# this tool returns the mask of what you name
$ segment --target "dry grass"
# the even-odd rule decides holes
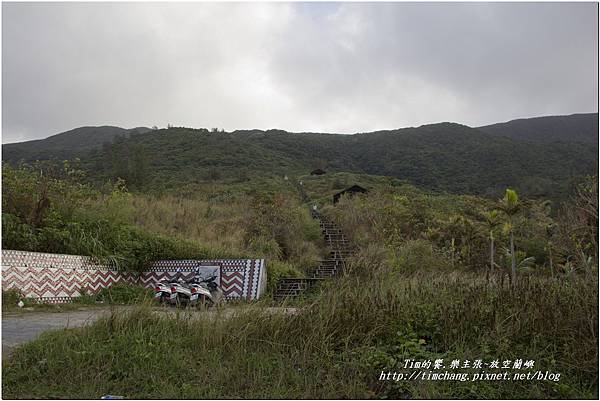
[[[168,195],[158,197],[145,195],[139,195],[132,198],[133,212],[133,217],[135,224],[149,231],[172,236],[178,236],[197,241],[211,248],[224,249],[237,253],[242,253],[246,251],[245,237],[246,223],[250,217],[250,212],[245,201],[213,202],[200,199],[184,198]]]
[[[551,280],[536,278],[523,279],[514,289],[495,282],[488,283],[473,273],[455,273],[447,277],[434,272],[422,272],[415,276],[406,276],[376,261],[369,266],[362,266],[362,273],[341,278],[293,315],[268,313],[261,303],[241,309],[226,319],[218,314],[206,319],[191,319],[184,313],[164,319],[144,309],[114,315],[87,328],[50,333],[16,351],[3,368],[3,396],[10,398],[97,398],[104,394],[116,394],[134,398],[461,398],[597,398],[598,279]],[[537,369],[561,373],[561,381],[461,382],[381,382],[376,379],[382,370],[401,371],[405,358],[434,359],[533,359]]]

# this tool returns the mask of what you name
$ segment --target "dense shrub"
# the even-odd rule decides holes
[[[508,216],[502,211],[502,202],[471,196],[427,193],[405,184],[395,184],[374,178],[367,179],[359,175],[354,178],[372,190],[367,194],[342,199],[335,207],[328,198],[322,208],[325,212],[333,217],[353,242],[361,248],[365,248],[374,243],[384,244],[391,253],[394,265],[412,270],[416,265],[442,267],[449,263],[451,267],[483,271],[490,268],[490,235],[494,238],[494,267],[502,270],[505,251],[509,246]],[[529,270],[539,273],[550,273],[552,264],[554,271],[570,271],[580,268],[588,272],[597,271],[597,217],[598,213],[597,186],[592,179],[587,179],[578,186],[570,201],[553,208],[550,202],[526,199],[521,199],[517,213],[510,219],[515,238],[515,245],[521,260],[532,260]],[[306,180],[305,186],[310,194],[331,190],[330,186],[341,176],[349,182],[353,182],[348,173]],[[487,215],[496,210],[495,224],[490,225]]]
[[[22,298],[22,293],[18,290],[12,289],[2,290],[2,302],[3,308],[15,307]]]
[[[162,259],[180,259],[240,256],[233,251],[207,248],[192,240],[184,239],[174,235],[168,236],[150,232],[134,225],[132,195],[127,192],[122,183],[118,182],[104,194],[90,187],[65,178],[55,178],[51,175],[38,174],[31,168],[24,166],[16,169],[4,164],[3,169],[3,193],[2,236],[4,249],[87,255],[94,257],[100,262],[110,264],[126,270],[142,270],[152,261]]]
[[[404,272],[413,272],[421,270],[440,270],[448,272],[452,269],[450,260],[446,259],[445,255],[441,254],[429,241],[423,240],[411,240],[394,250],[390,262],[391,266]]]
[[[153,294],[153,290],[139,285],[123,284],[117,284],[106,288],[104,288],[97,294],[95,298],[97,301],[111,304],[135,304],[144,302],[152,299]]]

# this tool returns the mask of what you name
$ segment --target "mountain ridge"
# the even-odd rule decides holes
[[[598,112],[594,113],[577,113],[569,115],[561,115],[514,119],[506,122],[477,127],[479,129],[491,135],[508,137],[516,139],[540,141],[573,141],[591,143],[597,143],[598,139]],[[569,133],[567,138],[564,135],[565,131]]]
[[[26,161],[42,160],[52,158],[63,158],[68,159],[72,158],[74,154],[87,151],[101,146],[106,142],[111,142],[116,136],[129,136],[132,134],[143,134],[152,130],[145,127],[138,127],[129,129],[113,126],[106,125],[104,126],[85,126],[76,128],[47,137],[47,138],[7,144],[2,144],[2,158],[13,162],[23,159]]]
[[[32,161],[32,156],[45,159],[79,157],[91,180],[100,183],[121,177],[134,189],[176,188],[183,185],[216,180],[247,180],[254,176],[282,176],[286,174],[301,174],[318,167],[331,171],[344,171],[396,177],[425,188],[449,192],[496,196],[509,186],[533,196],[559,197],[567,193],[571,182],[578,176],[595,174],[598,167],[597,142],[535,140],[498,134],[456,123],[445,122],[413,127],[349,135],[314,133],[292,133],[281,130],[243,130],[224,132],[179,127],[118,135],[98,146],[74,144],[69,148],[50,146],[40,150],[40,144],[36,142],[36,152],[28,151],[27,142],[19,144],[23,149],[15,149],[13,145],[3,145],[3,159],[14,164],[21,159]],[[86,139],[67,135],[61,139]],[[571,133],[565,132],[563,136],[568,139]],[[576,123],[561,126],[580,126]]]

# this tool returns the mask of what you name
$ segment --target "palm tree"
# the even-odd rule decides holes
[[[499,221],[498,210],[493,210],[489,212],[484,214],[485,219],[488,226],[489,231],[490,245],[490,268],[489,273],[492,273],[494,269],[494,256],[495,252],[494,245],[494,228],[499,225]]]
[[[511,264],[511,283],[514,285],[516,281],[516,257],[514,243],[514,219],[519,210],[520,206],[519,199],[516,191],[507,187],[505,195],[501,202],[501,210],[508,216],[508,221],[505,226],[505,230],[509,233],[510,242]]]
[[[520,251],[516,251],[514,258],[516,262],[516,270],[522,272],[526,272],[531,271],[535,263],[535,257],[527,257],[525,252]],[[513,261],[513,255],[510,250],[511,249],[502,248],[501,253],[501,263],[502,267],[507,268],[511,268]]]

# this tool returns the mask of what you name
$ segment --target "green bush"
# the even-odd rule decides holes
[[[399,270],[403,272],[411,273],[416,271],[429,270],[444,270],[449,271],[451,267],[449,262],[444,255],[440,254],[429,241],[423,240],[410,240],[401,246],[393,251],[391,259],[391,265]]]
[[[141,303],[150,299],[152,299],[153,294],[153,290],[139,285],[125,284],[117,284],[106,288],[103,288],[95,298],[98,301],[110,304],[134,304]]]
[[[15,289],[10,289],[6,290],[2,290],[2,304],[4,308],[16,307],[20,299],[21,300],[22,299],[22,295],[20,291]]]
[[[174,236],[165,236],[145,231],[133,225],[131,195],[126,192],[121,181],[117,182],[106,196],[88,186],[66,178],[54,178],[49,174],[39,174],[36,170],[26,166],[15,168],[3,164],[3,197],[2,232],[3,248],[8,249],[57,253],[89,255],[104,263],[111,264],[126,270],[143,270],[150,262],[161,259],[176,259],[224,257],[225,253],[220,250],[214,251],[202,246],[196,242]]]
[[[2,213],[2,245],[4,249],[38,249],[38,239],[33,228],[29,225],[24,223],[16,216],[9,213]]]
[[[285,277],[303,277],[306,275],[301,270],[297,268],[292,264],[275,260],[267,260],[267,296],[271,294],[276,290],[277,284],[280,278]]]

